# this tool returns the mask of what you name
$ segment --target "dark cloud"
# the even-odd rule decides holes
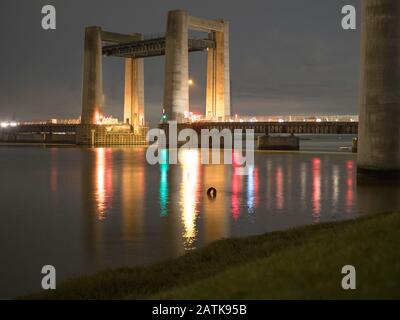
[[[0,4],[0,118],[11,117],[14,112],[19,119],[46,119],[52,117],[77,117],[80,113],[82,53],[84,26],[101,25],[104,29],[119,32],[141,32],[147,34],[165,31],[167,10],[179,8],[187,10],[193,15],[211,18],[224,18],[230,21],[232,98],[233,112],[242,114],[335,113],[357,113],[359,66],[359,31],[342,31],[340,23],[342,5],[353,4],[360,11],[360,1],[321,0],[279,0],[239,1],[225,0],[179,1],[87,0],[83,1],[47,0],[2,0]],[[163,57],[145,59],[145,72],[146,116],[153,123],[158,119],[162,105],[164,66]],[[121,116],[123,99],[123,65],[121,59],[107,58],[104,62],[104,80],[107,112],[116,116]],[[191,108],[201,113],[204,108],[206,55],[199,52],[190,56],[190,72],[197,85],[191,89]],[[41,7],[46,4],[54,4],[57,10],[57,31],[45,31],[41,29]]]

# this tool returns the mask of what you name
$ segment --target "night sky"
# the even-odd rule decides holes
[[[232,113],[252,115],[275,114],[305,114],[309,113],[332,114],[357,114],[359,67],[359,48],[360,0],[248,0],[244,1],[222,0],[181,1],[155,0],[138,1],[132,0],[48,0],[44,1],[28,0],[0,0],[0,120],[10,120],[14,115],[17,120],[34,120],[56,118],[77,118],[81,111],[81,95],[84,28],[90,25],[101,25],[104,30],[124,33],[139,32],[146,34],[165,33],[167,10],[186,9],[190,15],[213,19],[222,18],[230,21]],[[161,117],[164,71],[164,57],[145,58],[145,107],[147,120],[154,124]],[[123,106],[123,58],[106,57],[103,71],[106,114],[122,118]],[[196,84],[191,90],[191,110],[204,113],[205,97],[206,53],[191,53],[190,58],[190,76]],[[47,32],[41,28],[41,7],[46,4],[55,5],[57,12],[57,30]],[[341,8],[348,3],[357,7],[357,31],[346,31],[341,28]]]

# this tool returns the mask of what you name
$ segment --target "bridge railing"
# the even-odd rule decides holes
[[[358,122],[359,120],[358,115],[282,115],[260,116],[250,116],[236,115],[224,117],[217,117],[198,115],[190,114],[188,118],[188,122]]]

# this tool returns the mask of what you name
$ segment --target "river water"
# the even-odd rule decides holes
[[[0,146],[0,247],[1,255],[0,298],[9,298],[41,289],[41,267],[48,264],[56,266],[58,281],[75,275],[86,274],[112,267],[145,265],[178,256],[222,238],[248,236],[303,225],[354,218],[363,215],[400,209],[400,189],[392,186],[356,186],[356,155],[345,151],[351,144],[351,136],[314,137],[309,136],[301,142],[302,152],[256,152],[254,165],[248,167],[245,175],[238,175],[236,165],[201,165],[198,150],[181,150],[182,163],[175,165],[162,164],[152,166],[146,162],[146,148],[84,148],[68,147]],[[210,186],[217,188],[217,199],[210,200],[205,193]],[[163,151],[162,156],[167,157],[167,151]]]

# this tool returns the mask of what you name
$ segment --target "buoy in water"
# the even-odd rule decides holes
[[[207,196],[211,199],[215,199],[217,195],[217,191],[214,187],[210,187],[207,191]]]

